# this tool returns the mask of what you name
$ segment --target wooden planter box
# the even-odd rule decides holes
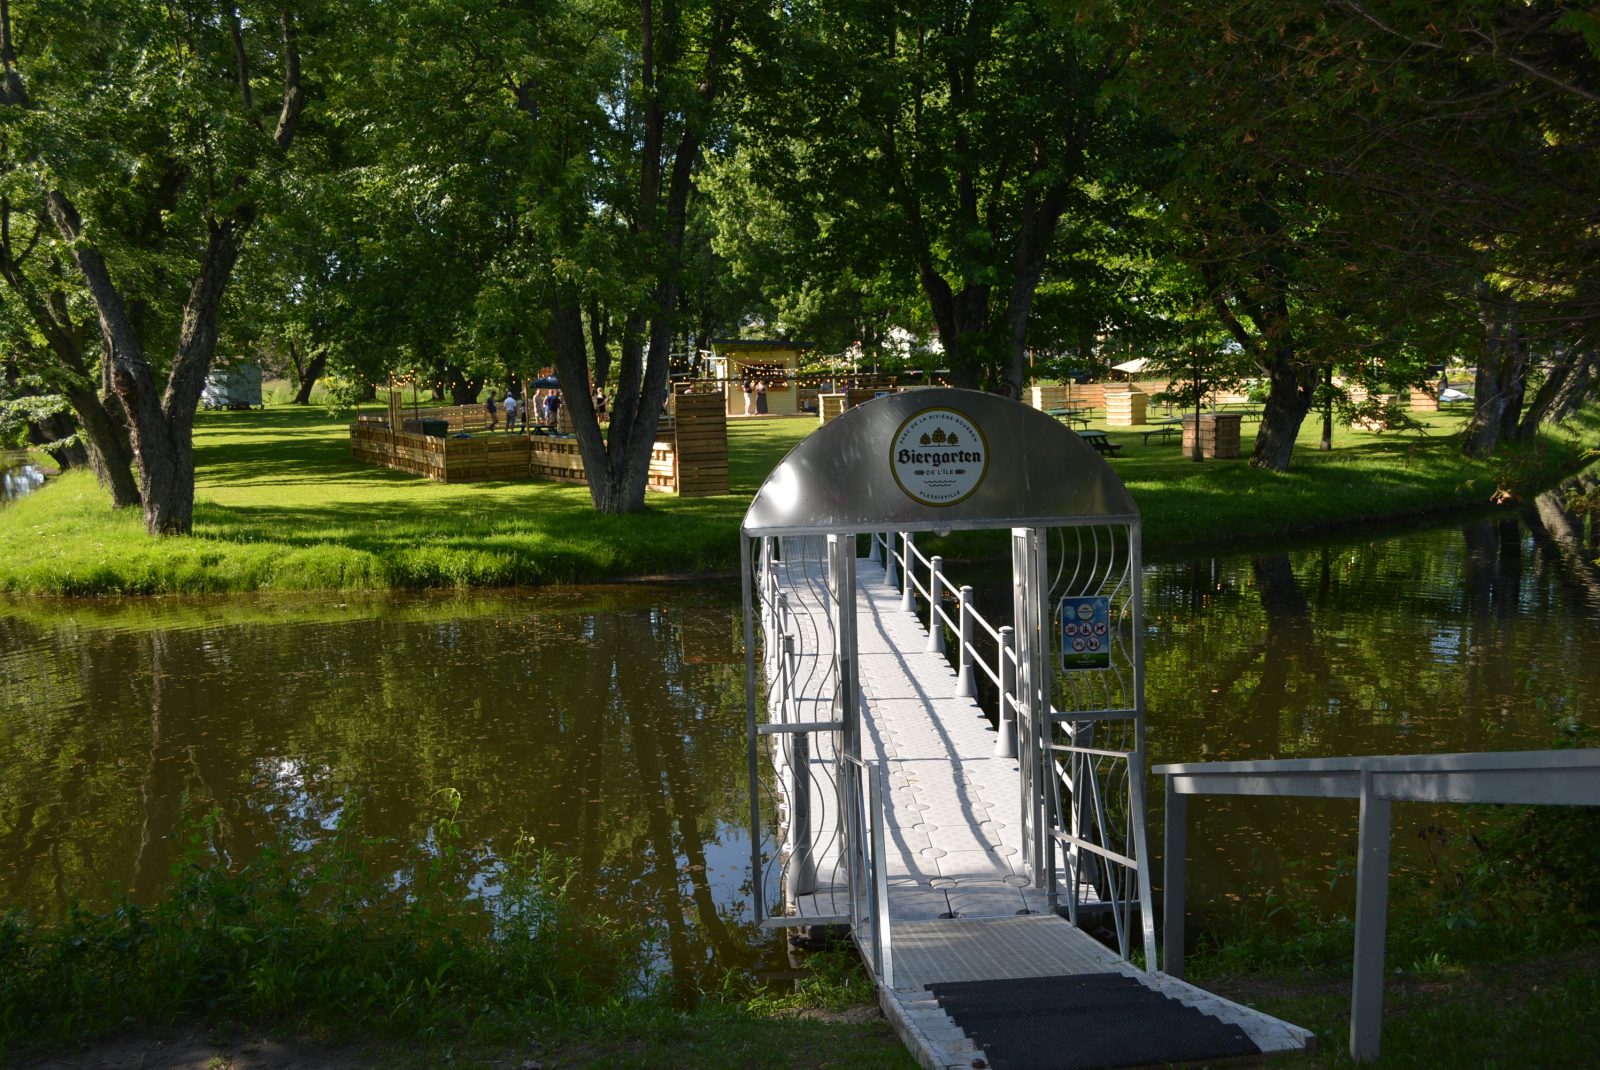
[[[1240,454],[1240,434],[1241,418],[1240,414],[1218,413],[1200,413],[1197,420],[1195,413],[1183,415],[1182,447],[1185,456],[1193,457],[1197,435],[1199,441],[1201,457],[1221,459],[1237,458]]]
[[[1108,426],[1129,426],[1145,424],[1148,398],[1143,392],[1133,391],[1114,391],[1108,390],[1104,392],[1105,421]]]
[[[1039,384],[1031,387],[1031,403],[1033,407],[1041,411],[1045,411],[1067,407],[1068,393],[1068,387],[1062,384]]]

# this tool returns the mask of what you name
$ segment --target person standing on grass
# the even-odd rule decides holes
[[[544,402],[546,426],[553,432],[557,429],[558,418],[561,402],[559,391],[553,390],[546,395]]]
[[[767,414],[768,410],[767,389],[767,385],[765,381],[757,381],[754,388],[755,392],[756,408],[756,413],[759,415]]]
[[[488,391],[485,403],[485,407],[487,416],[488,428],[491,431],[495,429],[497,424],[497,415],[496,400],[494,391],[492,388]]]
[[[752,414],[752,385],[749,379],[748,378],[741,380],[741,388],[743,396],[743,413],[746,417]]]
[[[505,429],[509,432],[515,430],[514,422],[515,422],[517,404],[515,396],[508,390],[504,400],[503,406],[505,415]]]

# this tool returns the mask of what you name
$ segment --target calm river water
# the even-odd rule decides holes
[[[571,858],[600,910],[658,918],[661,964],[689,983],[758,960],[748,916],[742,685],[735,583],[497,594],[145,600],[120,603],[0,601],[0,908],[55,913],[77,900],[101,908],[123,893],[148,902],[167,881],[183,811],[218,810],[216,849],[241,861],[274,836],[317,839],[344,820],[365,836],[391,839],[396,872],[442,810],[445,789],[460,790],[464,836],[496,858],[528,843]],[[1600,725],[1600,575],[1588,561],[1600,551],[1548,503],[1519,519],[1480,521],[1277,553],[1152,565],[1147,573],[1149,742],[1151,761],[1540,748],[1574,724]],[[1224,912],[1295,871],[1322,872],[1353,848],[1354,808],[1348,804],[1294,808],[1196,803],[1191,889],[1197,909]],[[1411,838],[1398,812],[1396,841]]]

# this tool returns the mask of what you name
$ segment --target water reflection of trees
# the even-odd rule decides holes
[[[1550,745],[1553,710],[1594,718],[1581,699],[1600,686],[1600,634],[1592,625],[1600,587],[1581,532],[1552,495],[1535,504],[1526,526],[1507,516],[1472,520],[1456,527],[1306,550],[1153,568],[1147,575],[1147,694],[1151,762],[1535,748]],[[1197,807],[1191,848],[1198,893],[1220,902],[1244,889],[1276,886],[1288,867],[1306,866],[1324,888],[1336,856],[1353,847],[1354,811],[1349,806],[1209,799]]]
[[[664,962],[690,988],[738,954],[747,938],[712,885],[717,839],[742,826],[743,690],[729,665],[687,665],[675,646],[673,598],[650,593],[599,613],[571,605],[543,613],[508,599],[475,616],[416,620],[382,614],[365,619],[79,632],[71,624],[52,630],[0,614],[0,681],[8,709],[27,711],[0,738],[0,902],[63,909],[73,898],[103,905],[113,890],[153,898],[177,856],[181,811],[216,810],[219,818],[208,834],[221,856],[243,862],[280,829],[301,840],[317,838],[342,819],[362,837],[379,839],[374,861],[404,875],[437,812],[439,789],[459,789],[465,836],[489,858],[505,858],[523,845],[572,857],[598,911],[646,914],[660,925]],[[737,612],[731,599],[684,594],[675,598]]]

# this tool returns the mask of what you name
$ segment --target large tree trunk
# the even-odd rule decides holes
[[[0,273],[18,303],[44,339],[59,364],[44,376],[64,396],[76,414],[82,433],[82,461],[94,471],[101,486],[111,493],[114,509],[138,504],[141,498],[131,470],[132,454],[125,420],[119,420],[120,408],[108,410],[107,399],[98,392],[85,355],[84,328],[73,320],[65,294],[58,290],[42,296],[22,270],[8,240],[0,239]]]
[[[139,468],[146,529],[152,534],[187,534],[192,528],[194,489],[192,434],[194,415],[215,350],[217,313],[242,245],[241,225],[230,219],[213,222],[197,276],[184,309],[177,350],[165,391],[158,395],[153,373],[121,296],[98,249],[82,237],[82,220],[70,199],[57,189],[46,197],[53,220],[72,247],[72,255],[87,285],[98,314],[115,390],[129,416],[133,451]]]
[[[1480,282],[1477,287],[1479,314],[1484,333],[1483,351],[1478,362],[1475,383],[1474,414],[1467,428],[1463,454],[1479,458],[1492,456],[1509,421],[1513,429],[1519,419],[1528,362],[1527,346],[1521,337],[1514,315],[1514,300],[1498,292],[1488,282]]]
[[[659,26],[650,0],[642,4],[641,85],[645,101],[638,210],[633,228],[636,238],[658,233],[663,256],[647,312],[636,311],[626,320],[608,432],[602,445],[589,374],[579,294],[559,289],[552,297],[547,339],[556,357],[563,398],[579,442],[594,508],[601,513],[629,513],[644,508],[649,462],[668,388],[670,344],[678,302],[679,280],[691,178],[700,155],[701,137],[693,122],[685,124],[672,157],[670,174],[663,175],[667,108],[657,85],[658,72],[671,68],[678,55],[679,14],[674,6],[665,7]],[[724,7],[716,9],[699,93],[702,104],[710,104],[717,96],[720,63],[731,32],[731,15]],[[664,226],[657,222],[664,206]]]
[[[1273,359],[1268,369],[1269,391],[1263,410],[1262,420],[1250,462],[1251,467],[1280,471],[1288,470],[1296,440],[1304,420],[1311,408],[1316,386],[1317,368],[1299,363],[1295,358],[1292,345],[1285,343],[1273,347]]]
[[[1044,271],[1049,250],[1053,243],[1066,202],[1065,189],[1053,186],[1041,197],[1030,188],[1024,196],[1013,281],[1004,313],[1007,345],[1007,359],[1001,370],[999,391],[1007,397],[1020,401],[1028,379],[1025,336],[1032,303]]]
[[[321,348],[307,361],[303,365],[295,342],[289,341],[290,358],[299,379],[299,385],[292,404],[304,406],[309,405],[311,394],[316,383],[325,372],[327,361],[326,350]]]
[[[96,390],[86,387],[74,387],[64,392],[83,429],[88,463],[101,485],[111,493],[114,508],[118,509],[141,504],[141,495],[132,471],[133,455],[125,421],[118,421]]]
[[[1597,367],[1600,363],[1600,352],[1563,349],[1556,358],[1545,366],[1545,378],[1524,410],[1516,436],[1519,441],[1532,440],[1541,424],[1560,422],[1593,396],[1597,383]]]
[[[1207,275],[1213,288],[1212,303],[1225,327],[1246,350],[1255,352],[1270,386],[1249,466],[1276,471],[1287,471],[1300,429],[1313,404],[1320,368],[1304,362],[1297,355],[1283,283],[1274,270],[1262,271],[1257,280],[1269,295],[1265,300],[1249,302],[1249,312],[1260,332],[1253,335],[1234,312],[1214,273]]]

